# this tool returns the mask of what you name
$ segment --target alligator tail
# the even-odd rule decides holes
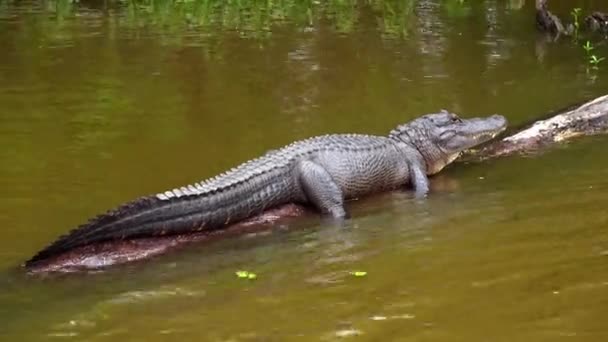
[[[193,199],[187,197],[162,200],[154,196],[148,196],[129,202],[92,219],[60,237],[54,242],[37,253],[24,264],[25,267],[30,267],[41,261],[81,246],[113,240],[121,240],[140,237],[171,235],[216,228],[220,225],[223,214],[220,210],[209,210],[208,206],[209,202],[204,198]],[[205,206],[207,210],[202,210]]]
[[[118,207],[94,218],[59,238],[53,243],[36,254],[23,265],[30,268],[39,262],[78,247],[104,242],[137,238],[182,234],[201,231],[208,231],[218,229],[292,200],[293,191],[289,191],[291,184],[291,177],[281,176],[285,169],[278,169],[271,172],[267,172],[254,179],[243,180],[219,189],[210,190],[203,193],[188,192],[186,188],[177,189],[156,195],[143,197]]]

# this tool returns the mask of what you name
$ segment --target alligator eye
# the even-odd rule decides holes
[[[453,117],[452,115],[451,121],[455,123],[459,123],[463,122],[462,119],[461,120],[458,116],[454,115]]]

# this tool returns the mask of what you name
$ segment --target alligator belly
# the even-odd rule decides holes
[[[117,265],[151,258],[185,246],[189,244],[206,241],[213,239],[260,231],[268,229],[274,224],[281,220],[300,216],[306,213],[308,209],[295,204],[288,204],[268,211],[262,214],[231,225],[227,228],[213,231],[170,236],[143,238],[128,240],[111,241],[79,247],[62,254],[38,262],[27,270],[31,273],[62,272],[73,272],[87,270],[98,270],[108,266]]]

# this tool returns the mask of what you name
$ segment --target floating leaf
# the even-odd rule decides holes
[[[356,277],[363,277],[367,275],[367,272],[365,271],[351,271],[350,274]]]
[[[243,278],[248,278],[249,274],[249,272],[245,271],[237,271],[234,273],[238,276],[236,277]]]
[[[240,271],[236,271],[235,273],[238,278],[245,279],[250,279],[252,280],[257,278],[257,274],[256,274],[252,272],[239,270]]]

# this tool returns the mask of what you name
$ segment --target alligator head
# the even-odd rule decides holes
[[[463,151],[488,141],[503,131],[507,125],[507,121],[503,116],[497,115],[481,118],[461,119],[455,114],[443,110],[438,113],[424,115],[406,124],[399,126],[391,132],[390,136],[415,147],[423,157],[426,164],[427,174],[431,175],[438,172],[460,155]]]

